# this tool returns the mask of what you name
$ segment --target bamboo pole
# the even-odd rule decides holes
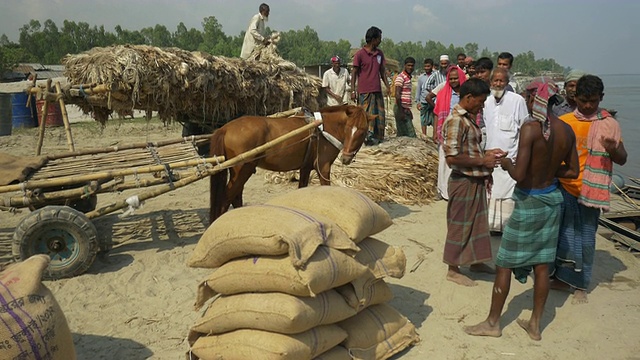
[[[96,194],[100,188],[100,185],[95,181],[80,188],[44,193],[34,197],[14,196],[4,200],[5,206],[18,207],[27,207],[31,205],[38,205],[49,204],[56,201],[78,199]]]
[[[95,180],[101,180],[121,176],[157,172],[165,171],[165,165],[153,165],[153,166],[125,169],[113,171],[109,171],[76,176],[63,177],[51,179],[46,179],[24,182],[20,184],[0,186],[0,193],[32,189],[65,186],[82,183]],[[172,168],[178,168],[194,166],[205,163],[220,163],[224,161],[224,156],[215,156],[210,158],[198,159],[165,164]]]
[[[73,152],[76,150],[74,144],[67,112],[63,96],[60,96],[59,103],[63,120],[63,122],[67,138],[67,141],[70,151]],[[60,84],[59,82],[56,82],[55,86],[57,95],[63,95]]]
[[[225,161],[208,170],[175,182],[165,185],[159,186],[152,191],[144,192],[137,196],[140,202],[144,201],[150,198],[156,197],[165,193],[190,184],[194,182],[212,175],[224,169],[229,168],[238,164],[249,160],[264,152],[272,147],[281,143],[289,139],[312,129],[322,124],[322,120],[317,120],[298,129],[292,131],[262,145],[254,149],[238,155],[231,159]],[[124,208],[130,205],[125,200],[121,200],[85,214],[89,219],[92,219]]]
[[[42,111],[41,110],[42,117],[39,132],[38,143],[37,141],[36,155],[40,155],[42,149],[44,138],[47,118],[48,114],[48,110],[49,100],[45,98]],[[47,79],[46,91],[48,92],[51,86],[51,79]]]

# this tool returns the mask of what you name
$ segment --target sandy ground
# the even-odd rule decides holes
[[[407,273],[403,279],[390,279],[395,297],[391,303],[417,326],[422,342],[398,355],[395,359],[640,359],[637,329],[640,322],[640,266],[638,258],[602,237],[598,237],[595,272],[588,305],[572,305],[570,294],[551,292],[543,319],[543,341],[533,342],[514,320],[530,315],[533,292],[531,279],[525,286],[513,281],[501,324],[504,328],[502,338],[476,338],[464,334],[461,327],[479,322],[487,316],[493,277],[489,275],[476,277],[480,286],[467,288],[445,281],[445,266],[441,261],[446,229],[446,202],[440,201],[427,206],[382,205],[394,218],[394,225],[376,237],[400,248],[407,254]],[[52,290],[65,313],[73,333],[79,359],[183,359],[188,346],[184,340],[190,326],[200,316],[193,309],[197,283],[211,270],[188,268],[185,263],[208,224],[208,181],[205,180],[150,200],[131,217],[121,220],[114,214],[95,220],[99,236],[114,243],[114,248],[105,256],[98,258],[86,274],[74,278],[45,283]],[[180,135],[180,126],[165,127],[157,121],[150,123],[112,120],[103,131],[95,122],[74,127],[76,148],[83,148],[174,138]],[[249,180],[244,199],[249,204],[261,203],[278,193],[291,191],[294,187],[266,184],[261,172]],[[35,128],[0,138],[0,151],[22,155],[33,154],[37,137]],[[12,231],[27,212],[15,215],[0,211],[0,262],[9,259]],[[67,142],[60,128],[48,131],[44,146],[45,153],[64,151]],[[101,195],[98,205],[128,196],[130,193]],[[494,238],[495,247],[500,239]]]

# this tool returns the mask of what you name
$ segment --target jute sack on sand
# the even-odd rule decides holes
[[[385,304],[381,304],[366,308],[357,315],[338,324],[342,328],[348,333],[348,338],[341,344],[349,350],[354,359],[360,359],[365,360],[375,359],[379,360],[388,358],[401,351],[412,344],[419,342],[419,337],[413,324],[405,317],[396,310]]]
[[[372,238],[366,238],[358,244],[361,250],[355,255],[355,259],[360,263],[367,266],[370,270],[373,277],[377,278],[381,278],[389,276],[395,278],[403,278],[406,268],[406,257],[401,248],[392,246],[382,241]]]
[[[348,284],[346,284],[335,289],[343,298],[349,306],[350,306],[358,312],[369,306],[385,303],[393,299],[393,294],[387,283],[382,279],[374,279],[365,274],[364,279],[361,277]],[[355,291],[357,287],[360,291]]]
[[[346,332],[336,325],[323,325],[296,335],[287,335],[259,330],[244,329],[222,334],[198,337],[191,347],[191,352],[199,358],[203,360],[215,359],[234,360],[258,359],[263,360],[310,360],[336,346],[346,338]]]
[[[282,293],[249,293],[218,297],[209,306],[202,318],[192,327],[193,331],[209,334],[218,334],[239,329],[255,329],[287,334],[294,334],[303,332],[320,325],[333,324],[346,319],[355,315],[356,311],[346,303],[344,298],[334,290],[329,290],[319,294],[315,297],[297,297]]]
[[[200,307],[209,299],[218,293],[226,295],[253,292],[280,292],[296,296],[314,296],[322,292],[347,283],[363,275],[368,271],[367,267],[359,263],[353,258],[340,251],[320,245],[316,252],[309,260],[304,269],[297,269],[293,267],[287,256],[263,256],[231,260],[216,270],[199,285],[197,299],[195,304],[196,308]]]
[[[313,360],[353,360],[349,353],[347,349],[341,346],[337,346],[324,353],[319,356],[314,358]]]
[[[35,255],[24,261],[10,266],[0,274],[0,319],[4,325],[0,327],[0,359],[37,359],[70,360],[76,360],[73,339],[65,317],[62,310],[49,289],[42,284],[41,280],[42,274],[49,264],[50,258],[46,255]]]
[[[378,233],[392,225],[392,221],[388,213],[381,207],[366,196],[355,190],[337,186],[313,186],[295,190],[269,200],[266,204],[280,205],[299,209],[328,217],[344,230],[353,241],[358,242],[367,237]]]
[[[297,267],[302,267],[314,253],[320,244],[337,249],[355,252],[359,249],[345,232],[331,220],[324,216],[310,213],[298,209],[272,205],[256,205],[235,209],[224,214],[208,227],[200,239],[188,262],[189,267],[214,268],[221,266],[229,260],[246,256],[261,255],[278,255],[289,254],[290,262]]]

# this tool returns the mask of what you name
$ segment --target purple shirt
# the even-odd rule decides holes
[[[381,92],[381,88],[380,67],[386,63],[382,50],[377,49],[372,52],[368,52],[365,48],[362,48],[354,55],[353,66],[358,68],[359,70],[357,79],[358,93],[362,94],[366,93]]]

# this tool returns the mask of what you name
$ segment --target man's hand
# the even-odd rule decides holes
[[[339,102],[343,101],[342,100],[342,97],[338,96],[340,95],[335,94],[331,95],[333,96],[333,98]]]
[[[483,166],[491,169],[500,166],[502,159],[506,157],[507,153],[500,149],[490,149],[485,151],[485,154],[483,160]]]
[[[613,139],[602,136],[600,140],[601,144],[610,155],[614,154],[617,150],[618,144],[618,142]]]
[[[421,103],[420,102],[416,105],[417,109],[417,110],[421,111],[422,107]]]
[[[404,121],[406,116],[405,117],[404,109],[402,107],[398,106],[399,109],[398,110],[397,118],[396,120],[400,121]]]
[[[356,101],[357,95],[358,94],[354,91],[352,92],[351,93],[351,99],[354,101]]]

